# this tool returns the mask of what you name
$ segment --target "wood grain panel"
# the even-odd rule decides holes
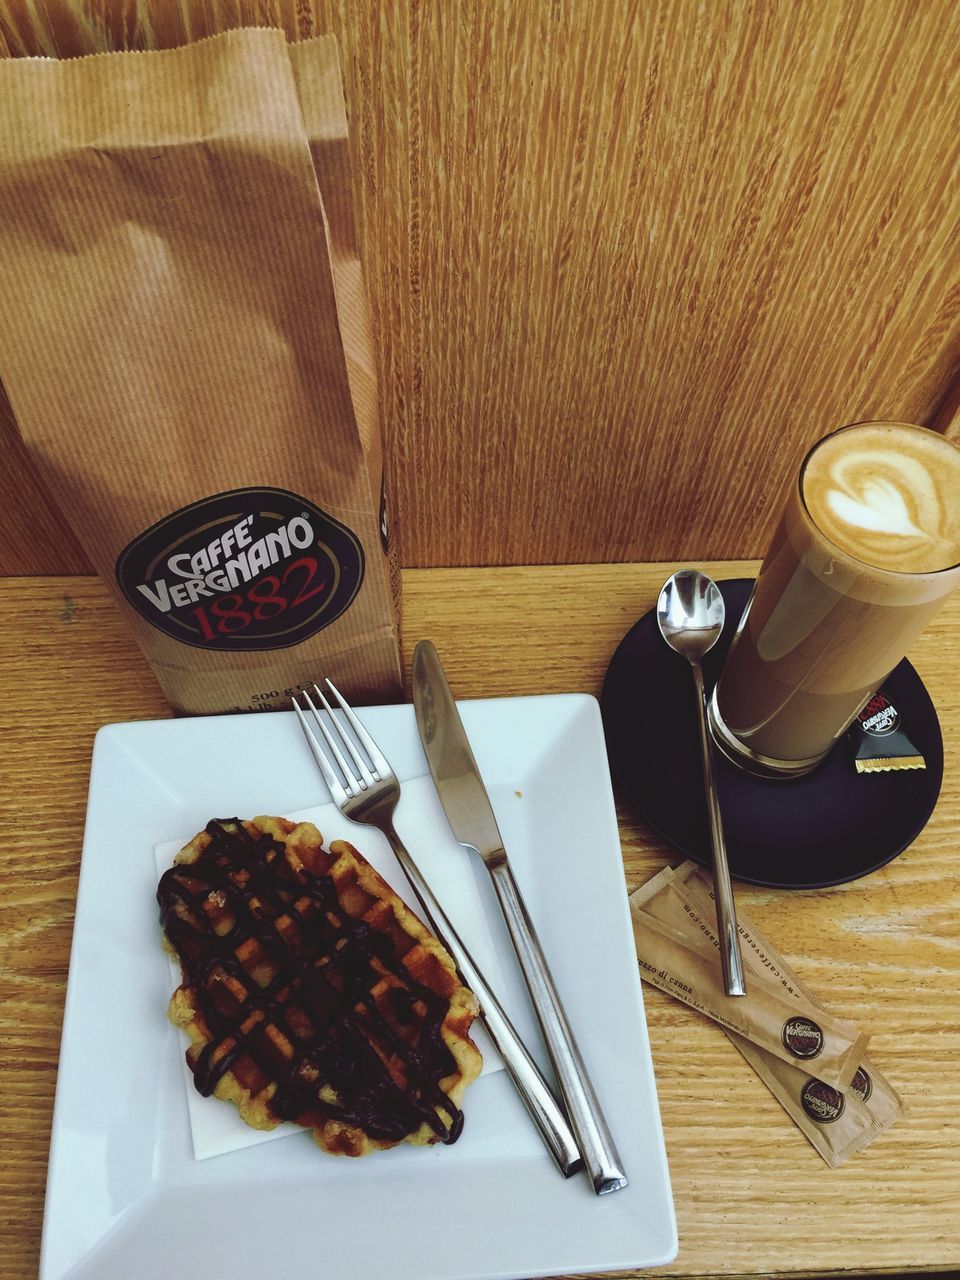
[[[828,1006],[872,1032],[871,1057],[904,1095],[910,1112],[876,1143],[838,1170],[828,1171],[717,1027],[655,989],[645,987],[646,1008],[679,1224],[680,1257],[650,1277],[825,1277],[960,1269],[960,1236],[950,1208],[960,1202],[960,1072],[960,994],[955,923],[960,909],[960,599],[956,596],[910,653],[939,708],[945,743],[945,784],[937,809],[915,845],[879,872],[838,889],[794,894],[738,885],[739,901]],[[0,1172],[0,1217],[4,1280],[35,1277],[45,1171],[92,737],[103,722],[168,716],[158,688],[104,587],[92,578],[0,582],[0,731],[4,744],[0,815],[0,1127],[9,1136]],[[435,640],[458,697],[598,690],[620,637],[652,603],[672,564],[507,569],[407,571],[404,576],[406,659],[420,637]],[[628,888],[642,884],[673,855],[620,798],[618,808]],[[705,564],[719,578],[751,573],[752,563]]]
[[[172,44],[243,22],[280,23],[292,38],[331,29],[341,41],[367,271],[379,336],[386,444],[404,562],[410,566],[597,561],[762,553],[786,477],[811,441],[841,423],[874,416],[934,421],[960,369],[960,67],[960,8],[951,0],[868,0],[856,5],[758,0],[553,0],[460,5],[396,0],[1,0],[0,39],[12,55]],[[19,538],[0,539],[0,572],[37,569]],[[27,517],[12,481],[2,522],[13,528]]]

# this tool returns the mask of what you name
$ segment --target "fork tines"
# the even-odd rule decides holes
[[[391,776],[390,766],[353,710],[330,679],[325,677],[324,681],[356,737],[356,742],[339,719],[321,688],[314,682],[313,689],[327,715],[325,720],[307,690],[301,690],[301,694],[337,767],[332,764],[295,696],[291,700],[312,753],[337,804],[342,805],[346,800]],[[344,754],[345,749],[356,767],[352,769]],[[367,753],[366,760],[358,748],[357,741]]]

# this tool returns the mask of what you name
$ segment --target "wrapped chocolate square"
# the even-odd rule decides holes
[[[74,60],[16,59],[0,62],[0,377],[38,471],[123,610],[173,707],[188,714],[288,707],[290,694],[328,669],[354,701],[392,700],[401,690],[397,565],[388,543],[374,349],[356,239],[344,106],[335,43],[327,36],[290,49],[281,31],[240,30],[170,51],[95,55]]]
[[[926,768],[926,761],[905,733],[899,711],[882,689],[871,697],[858,714],[848,732],[853,744],[856,769],[858,773],[872,773]]]

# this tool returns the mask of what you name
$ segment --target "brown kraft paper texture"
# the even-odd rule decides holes
[[[324,36],[289,51],[279,31],[243,29],[171,51],[95,55],[75,60],[22,59],[0,62],[0,374],[26,445],[86,551],[124,610],[173,707],[193,713],[288,707],[290,692],[328,672],[358,702],[396,698],[402,686],[395,567],[391,582],[373,344],[354,228],[345,116],[334,40]]]

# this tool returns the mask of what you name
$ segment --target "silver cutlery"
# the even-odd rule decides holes
[[[296,699],[291,700],[310,749],[320,769],[335,804],[349,820],[377,828],[385,835],[419,902],[429,927],[450,953],[463,980],[477,998],[481,1009],[481,1019],[498,1051],[517,1090],[562,1173],[568,1177],[584,1166],[578,1147],[563,1110],[529,1052],[397,833],[392,819],[400,796],[400,782],[376,743],[329,678],[325,681],[353,732],[353,737],[341,724],[319,686],[313,688],[328,716],[327,723],[306,691],[301,693],[326,746],[322,746]]]
[[[436,651],[430,641],[420,641],[413,656],[413,695],[419,731],[440,799],[458,842],[478,853],[489,871],[536,1013],[594,1192],[601,1196],[628,1186],[619,1156],[566,1015],[539,940],[510,867],[496,819]]]
[[[657,604],[658,626],[667,644],[688,660],[694,677],[702,768],[712,850],[712,868],[722,970],[727,996],[742,996],[746,994],[740,950],[737,921],[728,865],[707,720],[707,707],[700,659],[715,645],[722,631],[725,613],[722,595],[714,582],[698,570],[686,569],[673,574],[662,587]]]

